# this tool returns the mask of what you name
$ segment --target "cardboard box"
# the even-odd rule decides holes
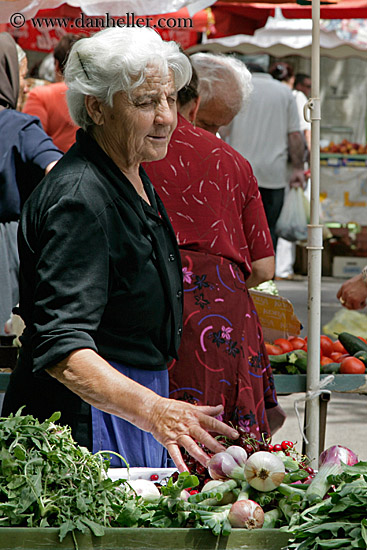
[[[346,278],[350,278],[361,273],[361,271],[367,264],[367,257],[353,257],[335,256],[333,259],[333,263],[332,276],[335,277]]]
[[[250,290],[251,295],[262,327],[265,342],[272,342],[278,338],[288,338],[291,336],[298,336],[302,328],[300,321],[295,314],[292,303],[287,299],[281,296],[276,296],[268,294],[264,292],[254,290]]]

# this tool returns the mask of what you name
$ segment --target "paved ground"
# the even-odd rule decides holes
[[[335,444],[340,444],[348,447],[358,454],[360,459],[367,460],[367,395],[333,393],[328,406],[325,447]],[[301,333],[302,337],[307,335],[307,278],[305,277],[300,280],[294,281],[277,281],[276,283],[280,294],[292,302],[295,312],[304,327]],[[284,439],[289,439],[297,442],[297,449],[301,450],[302,440],[294,408],[294,401],[304,394],[293,394],[279,397],[280,402],[287,413],[287,419],[283,427],[274,437],[274,442],[279,442]],[[336,298],[337,291],[344,280],[330,277],[323,277],[321,284],[321,327],[332,319],[335,314],[341,307]],[[301,403],[299,407],[302,421],[304,407]]]

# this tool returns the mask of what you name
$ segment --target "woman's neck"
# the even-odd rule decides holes
[[[140,196],[150,205],[150,201],[145,191],[143,183],[139,173],[140,163],[137,162],[129,164],[125,158],[114,150],[109,147],[103,138],[103,135],[98,132],[98,127],[94,129],[92,134],[94,138],[102,149],[111,159],[125,176],[133,186],[138,194]]]

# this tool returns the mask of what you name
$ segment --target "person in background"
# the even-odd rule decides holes
[[[198,91],[200,99],[195,117],[195,125],[217,135],[220,127],[226,127],[239,112],[245,108],[250,96],[252,89],[250,74],[244,63],[232,56],[203,53],[197,53],[190,56],[190,60],[199,80]]]
[[[304,142],[304,170],[307,170],[311,146],[311,126],[310,122],[306,121],[304,117],[304,106],[307,102],[307,97],[300,91],[294,89],[294,85],[295,79],[293,67],[289,64],[284,62],[275,62],[269,69],[269,73],[272,77],[290,88],[296,101],[299,119],[300,129]],[[279,237],[277,241],[275,280],[294,279],[294,266],[296,254],[296,244]]]
[[[23,112],[35,116],[39,117],[45,131],[53,140],[55,144],[61,151],[66,152],[75,141],[77,127],[70,117],[66,101],[66,92],[67,88],[63,76],[64,68],[70,49],[75,42],[82,36],[69,33],[64,35],[60,40],[56,46],[53,53],[55,68],[55,82],[45,85],[37,86],[30,91],[23,107]]]
[[[239,112],[233,120],[228,130],[226,141],[246,158],[250,163],[257,179],[265,210],[274,247],[276,251],[277,237],[275,230],[275,226],[283,205],[286,186],[304,186],[304,166],[303,161],[304,145],[299,126],[299,120],[296,103],[291,91],[285,86],[276,80],[259,65],[249,64],[247,66],[253,73],[252,83],[254,87],[246,111]],[[289,179],[287,172],[288,155],[290,157],[292,172]]]
[[[26,79],[28,71],[28,62],[26,54],[22,48],[16,43],[17,54],[19,66],[19,94],[16,109],[21,112],[27,93],[29,91]]]
[[[211,405],[221,401],[224,407],[222,419],[260,440],[280,428],[285,419],[285,414],[277,403],[273,377],[264,344],[261,326],[248,289],[272,278],[274,273],[274,253],[258,186],[249,164],[245,159],[222,140],[212,135],[221,115],[215,110],[206,110],[205,125],[213,130],[212,134],[194,125],[198,104],[208,105],[207,98],[199,96],[195,71],[194,76],[189,85],[178,92],[179,119],[165,158],[145,166],[150,178],[162,198],[176,234],[180,249],[184,281],[184,303],[183,332],[178,356],[169,367],[171,397],[201,405]],[[251,85],[249,72],[237,98],[231,97],[237,106],[246,102]],[[223,78],[219,91],[225,95],[233,90],[231,80]],[[214,86],[208,88],[214,93]]]
[[[311,94],[311,79],[310,75],[303,73],[297,73],[295,76],[293,88],[296,90],[300,91],[307,97],[305,98],[309,98]]]
[[[337,297],[342,305],[346,308],[352,310],[357,310],[362,309],[366,307],[367,293],[367,266],[362,269],[361,274],[355,276],[349,279],[341,285],[340,289],[338,290]]]
[[[190,80],[192,67],[175,42],[166,42],[151,28],[115,28],[102,30],[73,44],[65,69],[70,114],[79,128],[76,142],[32,194],[23,210],[19,233],[19,246],[21,265],[19,313],[25,323],[18,363],[12,373],[4,401],[2,415],[9,415],[25,405],[24,412],[41,419],[47,418],[56,410],[61,412],[61,422],[70,426],[74,439],[94,452],[105,449],[121,455],[131,466],[160,468],[168,465],[167,450],[179,471],[187,470],[179,448],[184,448],[204,466],[210,458],[200,445],[214,452],[224,449],[213,436],[216,432],[235,439],[239,433],[214,418],[222,413],[222,405],[198,407],[168,398],[167,362],[177,355],[182,329],[182,271],[176,239],[163,205],[140,164],[163,158],[177,121],[176,92]],[[114,453],[111,466],[125,466]]]
[[[17,246],[17,236],[18,222],[22,207],[26,199],[44,176],[62,156],[62,152],[54,145],[51,139],[44,132],[38,119],[15,110],[19,99],[22,95],[27,71],[27,59],[23,50],[17,46],[10,34],[1,32],[0,37],[0,126],[1,130],[0,145],[0,335],[5,335],[5,324],[19,300],[18,276],[19,268],[19,260]]]

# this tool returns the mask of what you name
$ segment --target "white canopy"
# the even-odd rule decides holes
[[[282,16],[281,11],[277,7],[275,17],[269,17],[265,26],[255,31],[253,36],[240,34],[214,39],[207,39],[204,35],[202,43],[191,48],[190,53],[197,51],[211,51],[215,53],[237,52],[243,54],[249,55],[261,53],[266,53],[276,58],[295,54],[304,57],[311,58],[312,36],[312,19],[287,19]],[[336,30],[326,30],[327,26],[321,22],[320,35],[320,55],[341,59],[349,57],[358,57],[366,59],[367,55],[367,40],[365,43],[344,39],[339,37]]]

